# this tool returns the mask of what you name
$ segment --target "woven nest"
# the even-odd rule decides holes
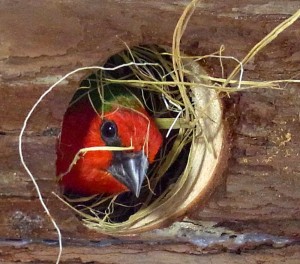
[[[157,160],[149,169],[146,182],[141,191],[139,198],[129,193],[112,196],[75,197],[66,193],[65,200],[80,217],[84,224],[91,228],[97,229],[104,233],[115,234],[128,233],[142,231],[164,223],[168,220],[183,214],[197,201],[207,193],[215,172],[223,143],[222,109],[217,91],[206,88],[212,85],[207,79],[201,78],[207,74],[198,63],[187,57],[182,60],[180,78],[174,70],[172,55],[162,48],[157,46],[143,46],[124,51],[110,58],[101,70],[95,72],[82,82],[71,103],[77,102],[82,96],[97,97],[103,101],[105,89],[114,84],[121,84],[131,90],[134,95],[139,94],[142,101],[155,120],[165,138],[165,141]],[[73,163],[73,165],[80,155],[92,150],[87,148],[79,152]],[[99,147],[98,151],[105,150],[105,147]],[[116,70],[105,70],[116,66]],[[91,99],[90,102],[93,106],[96,102]],[[123,150],[117,148],[118,152]]]

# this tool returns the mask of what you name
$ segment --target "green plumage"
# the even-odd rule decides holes
[[[92,78],[96,75],[92,74],[87,81],[83,81],[80,87],[73,97],[71,103],[75,102],[84,98],[88,98],[92,103],[95,109],[99,112],[108,112],[115,108],[119,105],[126,108],[139,109],[143,106],[141,102],[138,98],[138,95],[134,94],[133,91],[122,85],[111,84],[103,86],[102,88],[99,88],[99,84],[97,80]],[[86,82],[88,82],[89,86],[86,85]],[[88,87],[87,89],[84,87]]]
[[[113,109],[117,105],[134,109],[140,109],[145,104],[150,105],[154,113],[161,107],[156,105],[160,100],[160,94],[155,92],[150,92],[145,89],[144,90],[131,87],[125,84],[112,83],[111,80],[137,80],[136,71],[136,67],[127,66],[128,61],[124,58],[129,57],[130,59],[131,55],[128,51],[124,51],[124,55],[116,55],[110,58],[104,65],[105,68],[112,68],[116,66],[125,65],[114,70],[100,70],[92,74],[82,81],[79,88],[72,99],[70,104],[74,103],[81,98],[86,97],[92,102],[93,106],[99,113],[108,112]],[[146,68],[158,79],[165,74],[161,69],[160,67]],[[141,55],[144,60],[154,63],[158,61],[152,61],[148,51],[146,48]],[[138,50],[133,51],[138,53]]]

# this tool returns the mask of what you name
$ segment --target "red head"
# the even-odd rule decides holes
[[[131,189],[138,196],[148,165],[148,163],[152,163],[162,143],[162,137],[154,121],[142,107],[142,106],[131,108],[119,104],[111,107],[102,115],[95,112],[88,100],[81,100],[68,109],[64,117],[62,128],[61,136],[57,146],[57,175],[62,177],[58,180],[65,190],[83,195],[90,195],[103,193],[108,194],[117,194]],[[81,148],[99,147],[100,146],[115,146],[126,147],[133,146],[133,151],[88,151],[75,163],[69,173],[65,174],[68,170],[75,156]]]

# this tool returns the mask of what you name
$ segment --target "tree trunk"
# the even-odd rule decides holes
[[[59,193],[55,178],[55,144],[64,112],[71,97],[84,75],[79,74],[62,83],[46,96],[29,121],[24,138],[25,159],[34,175],[51,212],[62,231],[64,247],[62,263],[179,263],[185,261],[192,263],[298,263],[300,256],[300,166],[299,158],[300,146],[300,86],[292,83],[281,90],[260,89],[237,92],[224,101],[224,116],[229,132],[230,156],[227,168],[223,175],[224,180],[214,193],[205,206],[191,211],[186,218],[168,227],[129,237],[113,238],[88,229],[75,217],[73,212],[57,199],[51,192]],[[110,56],[126,48],[124,42],[129,46],[145,44],[171,45],[174,28],[188,1],[157,0],[153,1],[93,1],[0,1],[0,91],[1,95],[0,128],[0,206],[1,210],[0,221],[0,260],[4,263],[54,263],[57,253],[57,233],[41,207],[31,180],[21,165],[18,154],[18,137],[25,117],[32,106],[44,91],[65,74],[81,66],[100,65]],[[207,55],[219,50],[222,44],[226,49],[224,54],[241,60],[253,46],[275,27],[299,9],[299,1],[286,0],[262,1],[256,0],[218,1],[206,0],[199,3],[182,39],[182,48],[187,54]],[[283,32],[244,68],[244,80],[270,80],[299,78],[300,66],[300,20]],[[221,68],[218,59],[207,59],[204,64],[210,74],[217,77],[221,77]],[[229,74],[235,64],[227,59],[224,63],[225,76]]]

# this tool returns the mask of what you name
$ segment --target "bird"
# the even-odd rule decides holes
[[[132,92],[128,88],[121,85],[111,85],[104,88],[100,99],[97,104],[91,98],[95,97],[95,93],[87,93],[73,101],[67,109],[63,118],[61,132],[57,141],[56,150],[57,155],[56,164],[56,174],[58,178],[58,182],[64,193],[71,193],[82,196],[103,195],[115,195],[127,192],[131,192],[137,197],[139,196],[149,165],[153,163],[162,145],[163,141],[162,135],[154,119],[146,110],[140,99]],[[114,151],[109,150],[93,151],[88,151],[80,156],[76,162],[72,163],[77,153],[82,149],[92,147],[132,147],[132,150]]]

